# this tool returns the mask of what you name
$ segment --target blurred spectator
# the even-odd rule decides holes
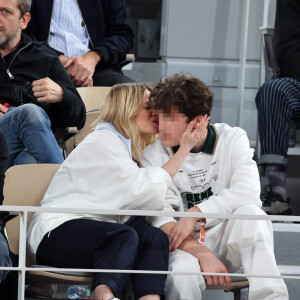
[[[290,214],[291,212],[286,193],[286,177],[287,155],[289,140],[289,132],[291,120],[295,118],[300,118],[300,1],[296,0],[277,0],[277,6],[275,28],[275,44],[276,58],[280,69],[281,77],[267,82],[260,88],[256,97],[256,103],[258,110],[258,114],[259,124],[258,124],[261,147],[261,155],[258,163],[264,167],[269,184],[266,188],[266,192],[262,194],[263,210],[269,214]]]
[[[27,35],[22,32],[26,27],[30,19],[29,13],[31,0],[0,0],[0,51],[1,55],[0,64],[0,128],[6,137],[9,152],[8,167],[15,164],[36,163],[62,163],[63,157],[52,131],[58,127],[75,126],[82,128],[85,121],[85,110],[84,105],[76,89],[55,53],[45,46],[31,40]]]
[[[9,255],[9,251],[8,244],[4,236],[0,232],[0,266],[3,267],[10,267],[11,265],[11,260]],[[4,280],[8,272],[9,271],[4,270],[0,270],[0,283]]]
[[[124,4],[122,0],[101,0],[81,1],[71,0],[67,1],[53,0],[34,0],[32,6],[31,13],[32,19],[26,31],[31,37],[41,41],[48,41],[49,45],[57,52],[62,63],[76,86],[111,86],[117,83],[131,82],[133,80],[123,75],[118,64],[125,59],[126,54],[133,47],[133,32],[129,25]]]
[[[3,134],[0,130],[0,205],[2,205],[3,199],[3,191],[5,172],[8,155],[8,151],[6,142]],[[11,260],[9,255],[9,251],[8,244],[5,238],[0,231],[0,266],[7,267],[12,265]],[[6,276],[8,272],[9,271],[0,270],[0,283],[3,281]],[[0,219],[2,214],[0,212]]]
[[[3,194],[4,179],[5,177],[4,173],[5,173],[8,156],[8,150],[7,145],[4,134],[0,131],[0,205],[2,205],[4,197]]]

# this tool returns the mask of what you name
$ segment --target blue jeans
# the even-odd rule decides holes
[[[0,117],[0,129],[5,135],[8,146],[9,155],[7,167],[8,168],[14,165],[38,163],[57,163],[59,164],[63,162],[63,158],[62,153],[52,132],[49,118],[44,110],[35,104],[26,104],[15,108]]]
[[[8,267],[12,266],[11,260],[9,255],[9,251],[7,242],[1,233],[0,234],[0,266],[4,267]],[[8,272],[9,271],[0,270],[0,283],[3,281],[6,276]]]

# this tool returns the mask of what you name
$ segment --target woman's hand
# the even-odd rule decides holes
[[[191,121],[188,125],[184,133],[183,134],[180,142],[180,146],[178,150],[168,162],[161,167],[166,170],[172,179],[176,175],[179,169],[185,158],[192,149],[197,145],[201,148],[204,143],[207,136],[207,128],[210,118],[206,115],[203,117],[196,117],[195,120]]]
[[[192,120],[188,125],[185,131],[182,136],[180,143],[180,147],[184,147],[188,152],[194,148],[197,144],[204,144],[205,140],[207,136],[207,127],[209,123],[210,117],[206,115],[205,115],[200,122],[196,120]]]
[[[180,219],[171,229],[168,235],[169,239],[169,247],[170,251],[175,251],[188,236],[192,235],[193,232],[199,219],[197,218],[183,217],[185,218],[180,218]],[[186,211],[188,212],[201,212],[199,208],[195,206]]]

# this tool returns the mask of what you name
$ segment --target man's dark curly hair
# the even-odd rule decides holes
[[[171,113],[171,107],[177,107],[180,113],[182,113],[188,117],[188,122],[189,122],[199,115],[210,115],[213,101],[213,94],[205,84],[197,78],[186,74],[174,74],[164,79],[162,78],[154,87],[151,93],[150,100],[150,104],[154,110],[161,110],[166,113]]]

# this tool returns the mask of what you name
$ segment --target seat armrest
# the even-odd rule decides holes
[[[275,50],[274,39],[273,31],[269,33],[265,33],[263,36],[264,53],[265,59],[265,67],[271,74],[271,78],[268,79],[271,79],[277,78],[280,76],[280,72],[279,67],[276,60]]]
[[[5,211],[1,212],[0,213],[0,226],[4,225],[9,221],[18,216],[18,214],[14,212],[13,213]]]
[[[67,127],[65,128],[60,128],[56,129],[55,134],[54,134],[57,141],[61,141],[64,142],[71,138],[73,136],[78,133],[78,131],[77,127]]]
[[[121,68],[128,64],[129,64],[135,61],[135,57],[134,54],[126,54],[125,60],[123,60],[123,61],[119,63],[119,67]]]

